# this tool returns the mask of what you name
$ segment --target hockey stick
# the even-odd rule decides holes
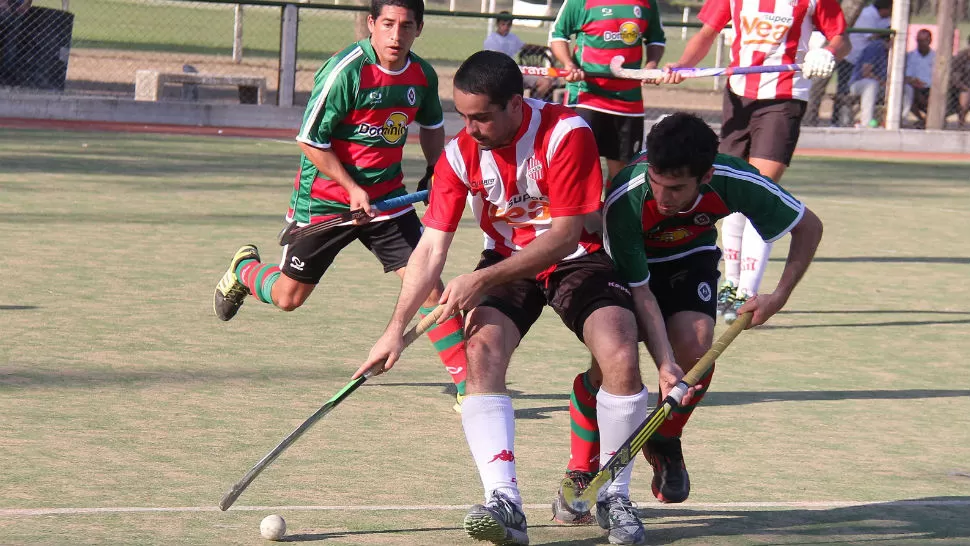
[[[563,78],[569,75],[571,71],[564,69],[552,67],[544,67],[520,66],[521,73],[525,76],[536,76],[556,78]],[[613,74],[609,73],[589,72],[585,72],[585,77],[616,78]]]
[[[728,76],[735,75],[801,71],[801,66],[797,64],[783,64],[785,65],[740,67],[702,68],[692,68],[686,67],[674,68],[673,71],[685,78],[692,78],[718,76]],[[653,80],[662,78],[669,71],[662,69],[631,69],[623,68],[623,56],[614,56],[610,63],[610,70],[613,76],[626,79]]]
[[[584,489],[579,489],[571,478],[564,479],[561,485],[562,495],[570,507],[577,512],[586,512],[597,500],[597,494],[600,489],[612,481],[618,474],[624,470],[640,451],[648,440],[678,405],[688,389],[696,384],[707,372],[726,347],[749,325],[753,314],[749,312],[742,315],[714,342],[712,346],[683,377],[662,402],[623,444],[598,472]]]
[[[299,227],[295,221],[291,222],[283,228],[278,237],[280,246],[284,246],[306,237],[317,234],[344,223],[362,218],[364,214],[363,209],[356,209],[341,214],[333,218],[317,223]],[[371,203],[371,207],[379,211],[384,211],[426,200],[429,192],[425,190]]]
[[[220,502],[219,506],[222,511],[226,511],[261,472],[312,426],[326,415],[359,387],[371,376],[372,372],[368,372],[347,384],[276,446],[273,450],[266,455],[249,470],[224,496]],[[436,323],[444,309],[443,305],[438,307],[422,319],[404,335],[404,347],[408,346]]]

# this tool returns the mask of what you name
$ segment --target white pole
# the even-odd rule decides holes
[[[486,30],[486,36],[490,35],[491,33],[495,31],[495,18],[489,18],[487,23]],[[493,14],[497,12],[496,4],[496,0],[488,0],[488,12]],[[483,0],[483,5],[484,3],[485,0]]]
[[[899,130],[901,123],[901,113],[904,79],[906,47],[910,7],[910,0],[894,0],[891,18],[892,27],[896,33],[893,42],[893,46],[890,58],[889,76],[887,84],[886,97],[886,130]]]
[[[232,56],[233,62],[237,64],[241,63],[243,52],[243,6],[240,4],[236,4],[234,8],[234,32]]]
[[[282,11],[278,96],[278,106],[285,107],[292,107],[294,103],[296,64],[296,48],[297,44],[299,15],[298,8],[292,4],[287,4]]]
[[[449,11],[456,11],[456,0],[450,0],[449,7]]]
[[[682,19],[683,23],[687,23],[689,20],[689,16],[690,8],[685,6]],[[681,32],[681,37],[682,41],[687,40],[687,27],[683,25]]]
[[[62,10],[63,11],[69,11],[69,0],[61,0]]]

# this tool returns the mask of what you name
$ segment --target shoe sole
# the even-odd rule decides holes
[[[529,544],[529,540],[525,533],[508,528],[484,510],[481,514],[467,514],[462,525],[470,538],[481,541],[487,541],[500,546],[523,546]]]

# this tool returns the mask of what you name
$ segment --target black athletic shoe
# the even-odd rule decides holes
[[[235,271],[240,262],[251,259],[260,260],[257,248],[253,245],[245,245],[237,250],[231,261],[229,267],[220,280],[215,290],[213,307],[215,313],[220,320],[227,321],[234,317],[238,310],[242,306],[249,291],[237,277]]]
[[[591,524],[594,519],[590,511],[578,512],[571,508],[564,498],[561,485],[556,497],[552,505],[553,519],[558,522],[563,524],[582,525]],[[585,488],[596,474],[594,473],[575,470],[566,471],[565,477],[572,479],[574,483],[580,487]]]
[[[683,456],[681,442],[679,438],[661,441],[649,440],[644,449],[644,456],[653,468],[654,474],[652,485],[652,490],[657,499],[665,503],[682,503],[688,498],[690,490],[690,483]]]
[[[529,545],[526,518],[521,507],[513,502],[502,493],[494,492],[485,505],[474,505],[464,519],[463,526],[468,536],[476,540],[487,541],[500,546]]]

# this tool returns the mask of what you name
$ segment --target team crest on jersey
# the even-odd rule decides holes
[[[708,214],[704,213],[700,213],[695,215],[693,220],[696,225],[701,226],[709,226],[712,222],[712,218]]]
[[[634,10],[633,10],[635,17],[640,18],[642,15],[642,11],[640,7],[641,6],[634,6]]]
[[[384,123],[379,126],[366,123],[361,124],[358,128],[357,133],[371,137],[375,137],[379,136],[386,142],[390,144],[395,144],[402,140],[406,135],[409,121],[406,114],[399,112],[393,112]]]
[[[526,175],[527,179],[534,184],[537,184],[543,178],[543,168],[541,162],[533,156],[529,158],[528,157],[526,165],[527,166]]]
[[[407,92],[407,97],[408,103],[413,107],[416,103],[416,91],[414,87],[409,87],[408,91]]]
[[[640,27],[634,22],[628,21],[621,24],[619,32],[613,32],[609,31],[605,32],[603,36],[605,41],[609,42],[614,41],[620,41],[629,46],[635,45],[640,38]]]

